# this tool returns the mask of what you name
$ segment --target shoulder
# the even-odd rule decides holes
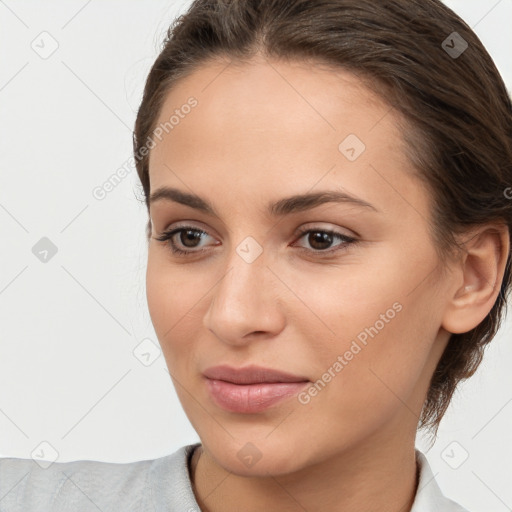
[[[435,479],[432,470],[426,457],[422,452],[416,449],[416,458],[419,470],[419,480],[415,500],[410,512],[470,512],[454,501],[444,495]]]
[[[188,478],[187,458],[195,445],[188,445],[182,447],[173,453],[160,458],[126,463],[115,463],[85,460],[66,462],[55,462],[46,467],[31,459],[13,458],[0,458],[0,510],[7,512],[30,512],[34,511],[101,510],[105,512],[117,510],[130,511],[155,511],[158,500],[162,499],[158,489],[163,482],[184,483],[190,482]],[[167,495],[168,505],[172,505],[173,496]]]

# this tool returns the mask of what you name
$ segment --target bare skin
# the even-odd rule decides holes
[[[198,195],[212,204],[219,217],[164,198],[151,204],[152,234],[148,250],[147,295],[151,318],[182,406],[203,444],[194,454],[191,469],[194,491],[202,512],[281,511],[408,512],[418,489],[414,445],[418,421],[433,372],[452,333],[469,331],[484,319],[497,298],[508,251],[507,229],[479,227],[467,244],[467,253],[442,271],[428,228],[431,199],[422,185],[411,176],[411,165],[404,155],[395,112],[366,89],[351,72],[267,60],[261,57],[241,66],[218,61],[203,65],[169,92],[158,121],[163,123],[193,95],[198,103],[150,152],[151,193],[164,185]],[[320,391],[301,400],[293,396],[257,414],[227,412],[212,401],[201,372],[218,363],[238,367],[255,364],[306,376],[313,384],[330,370],[331,380]],[[292,195],[323,191],[344,191],[373,205],[373,209],[348,202],[329,202],[301,211],[274,218],[266,210],[267,204]],[[177,233],[173,239],[178,249],[191,251],[188,256],[173,255],[169,243],[156,240],[164,231],[181,225],[204,231],[195,247]],[[296,233],[299,227],[333,231],[359,240],[353,245],[333,236],[327,249],[313,237]],[[365,150],[352,162],[338,146],[352,133],[365,144]],[[249,264],[236,249],[250,235],[262,249],[261,254]],[[250,442],[262,458],[249,467],[237,454]],[[350,356],[352,343],[372,326],[379,331]],[[344,361],[340,372],[333,369],[339,355]]]

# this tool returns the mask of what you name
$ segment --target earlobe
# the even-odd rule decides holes
[[[458,284],[445,312],[442,327],[451,333],[466,333],[481,323],[491,310],[500,291],[510,247],[509,233],[506,225],[494,225],[481,227],[469,237],[465,236],[464,246],[466,251],[460,261],[458,270],[462,277],[462,284]]]

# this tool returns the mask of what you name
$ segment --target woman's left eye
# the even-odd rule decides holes
[[[300,247],[301,250],[316,254],[330,254],[337,251],[345,249],[350,245],[357,243],[357,239],[335,231],[316,228],[301,230],[299,239],[306,237],[306,239],[311,248]],[[182,226],[162,233],[156,240],[166,243],[170,247],[173,254],[183,256],[200,253],[206,250],[200,244],[203,236],[210,236],[206,231],[190,226]],[[335,240],[341,242],[332,248],[327,246],[332,246]],[[181,247],[176,243],[176,237]],[[201,250],[190,250],[199,248]]]
[[[337,251],[346,249],[350,245],[357,243],[357,239],[335,231],[316,228],[311,228],[300,231],[300,238],[307,236],[306,240],[313,249],[301,248],[307,251],[317,253],[325,253],[329,254]],[[331,246],[334,240],[338,240],[341,242],[333,248],[326,247],[326,245]]]

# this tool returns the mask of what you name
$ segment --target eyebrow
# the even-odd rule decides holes
[[[363,208],[379,211],[376,207],[360,198],[341,191],[330,191],[328,190],[295,195],[281,199],[276,202],[267,204],[267,210],[270,215],[276,217],[283,216],[308,210],[327,203],[348,203]],[[176,202],[198,210],[210,215],[220,218],[214,207],[207,201],[196,194],[185,192],[175,188],[163,186],[155,190],[150,196],[150,204],[163,200]]]

